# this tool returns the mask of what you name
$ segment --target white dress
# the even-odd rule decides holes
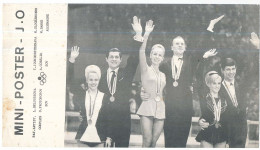
[[[99,91],[98,92],[95,103],[94,107],[93,111],[94,109],[93,115],[91,119],[92,119],[92,123],[88,125],[85,131],[80,140],[80,141],[94,143],[101,143],[100,137],[99,136],[97,132],[96,125],[96,123],[100,109],[101,108],[103,99],[104,93],[103,93]],[[89,92],[86,92],[85,101],[86,113],[87,119],[89,119],[89,115],[90,101],[90,97]],[[95,101],[92,101],[92,107],[90,108],[93,108],[93,102]]]
[[[142,102],[137,112],[138,115],[143,116],[151,116],[158,119],[165,119],[165,105],[163,97],[163,90],[166,84],[166,78],[164,73],[160,72],[159,71],[159,76],[156,75],[152,67],[148,67],[147,72],[147,73],[141,75],[142,83],[142,85],[144,89],[150,96],[149,100],[142,101]],[[160,101],[156,101],[155,98],[157,97],[157,93],[159,93],[160,99]]]

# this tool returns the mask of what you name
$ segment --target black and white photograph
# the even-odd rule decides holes
[[[160,148],[259,148],[259,51],[260,47],[259,34],[259,5],[246,4],[134,4],[68,4],[67,33],[66,97],[64,135],[64,147],[87,147]]]

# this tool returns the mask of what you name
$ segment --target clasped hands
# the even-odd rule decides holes
[[[209,123],[208,122],[207,123],[205,119],[201,118],[201,120],[200,118],[198,122],[199,124],[200,128],[201,126],[201,130],[205,130],[204,129],[209,127]]]

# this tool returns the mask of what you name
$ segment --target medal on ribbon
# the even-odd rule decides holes
[[[177,80],[179,79],[182,67],[183,63],[183,61],[180,62],[179,67],[178,69],[177,67],[174,63],[174,59],[173,58],[171,62],[172,70],[172,77],[174,81],[173,84],[174,87],[177,87],[178,85],[178,81]]]
[[[111,102],[114,102],[115,101],[115,97],[113,96],[111,96],[110,99]]]
[[[154,72],[154,73],[156,76],[156,97],[153,99],[157,102],[161,101],[160,90],[161,92],[161,75],[159,71],[158,75],[153,67],[151,67]]]
[[[226,89],[231,99],[233,105],[237,108],[238,104],[237,100],[236,95],[232,95],[230,91],[228,86],[227,85],[226,81],[222,81],[224,82],[224,86]]]
[[[161,100],[160,95],[158,95],[155,97],[155,101],[159,102]]]
[[[217,120],[215,123],[215,128],[216,128],[219,129],[217,128],[221,127],[221,125]]]
[[[89,118],[87,122],[88,122],[88,125],[91,125],[92,123],[92,117],[94,112],[96,99],[98,94],[98,90],[97,89],[97,93],[96,93],[93,105],[92,104],[92,99],[90,94],[88,90],[89,96],[89,109],[88,118]]]
[[[214,123],[212,124],[215,124],[215,128],[217,128],[221,127],[221,124],[219,123],[221,112],[221,102],[220,98],[219,100],[216,104],[216,101],[214,97],[210,95],[211,98],[213,103],[214,113]]]
[[[174,87],[177,87],[178,86],[178,82],[176,81],[174,81],[173,84]]]
[[[113,81],[109,81],[109,73],[107,73],[107,81],[109,90],[109,91],[111,95],[110,99],[109,97],[110,102],[114,102],[115,101],[115,97],[113,95],[115,94],[116,88],[116,79],[114,79],[118,77],[115,76]],[[110,86],[108,85],[112,85],[113,86]]]

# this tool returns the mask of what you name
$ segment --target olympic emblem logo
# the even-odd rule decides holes
[[[41,72],[39,78],[38,76],[38,80],[40,80],[40,85],[44,85],[45,84],[47,80],[46,81],[47,75],[43,72]]]

